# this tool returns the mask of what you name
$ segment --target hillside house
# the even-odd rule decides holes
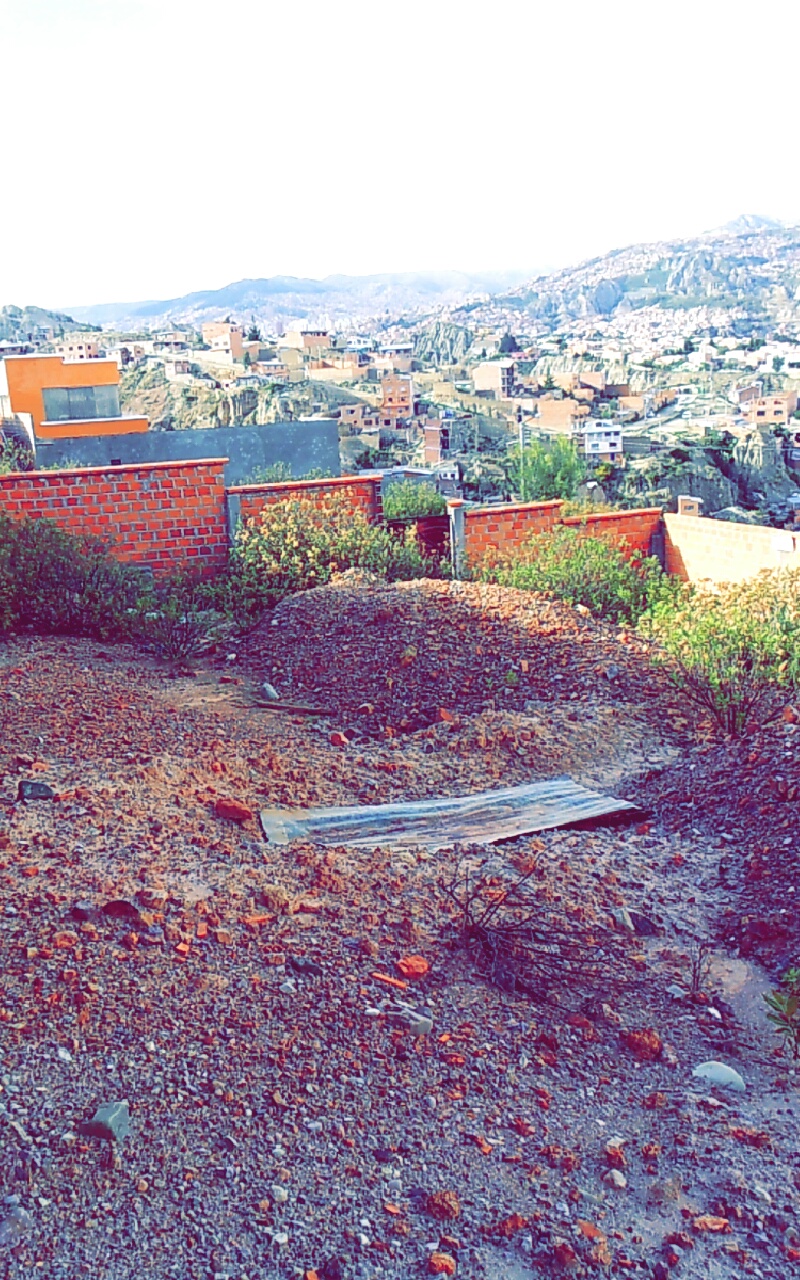
[[[620,466],[624,455],[622,426],[606,420],[596,419],[589,419],[580,427],[580,431],[585,459],[588,464],[595,464],[599,462],[606,462]]]
[[[509,399],[513,394],[515,383],[515,362],[510,358],[490,361],[484,361],[474,367],[472,371],[472,381],[475,395],[489,397],[496,399]]]
[[[148,432],[150,423],[146,416],[121,414],[119,396],[120,369],[115,360],[101,359],[67,362],[60,354],[8,356],[0,362],[0,417],[30,414],[35,440]]]
[[[82,333],[71,333],[54,345],[54,353],[69,361],[95,359],[99,357],[99,345],[95,335]]]
[[[755,397],[741,404],[742,411],[748,422],[754,425],[781,425],[786,426],[797,408],[797,393],[793,390],[766,396]]]

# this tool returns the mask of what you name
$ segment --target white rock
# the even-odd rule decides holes
[[[614,1169],[606,1171],[602,1179],[604,1183],[617,1189],[624,1189],[627,1185],[627,1180],[621,1171]]]
[[[743,1077],[734,1069],[729,1067],[723,1063],[715,1060],[711,1060],[695,1067],[692,1073],[695,1078],[703,1079],[722,1088],[727,1088],[745,1093],[746,1087]]]
[[[289,1195],[288,1191],[282,1186],[276,1184],[272,1186],[271,1191],[272,1197],[275,1202],[281,1204],[288,1202]]]

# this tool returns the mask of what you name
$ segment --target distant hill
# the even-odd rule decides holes
[[[21,307],[12,305],[0,308],[0,340],[23,341],[27,340],[29,335],[35,335],[39,328],[52,327],[56,333],[60,331],[69,332],[84,327],[70,315],[52,311],[34,306]]]
[[[149,328],[164,322],[200,322],[229,315],[245,322],[251,315],[269,323],[294,319],[314,322],[377,317],[388,311],[393,314],[459,303],[474,295],[491,295],[523,281],[529,273],[521,270],[489,273],[443,272],[380,274],[363,276],[331,275],[321,280],[288,276],[241,280],[219,289],[193,292],[178,298],[129,303],[108,303],[70,308],[77,320],[108,326]]]
[[[496,326],[502,316],[521,329],[526,318],[549,324],[553,329],[571,321],[649,306],[676,309],[707,306],[769,317],[800,302],[800,227],[790,227],[756,215],[744,215],[726,226],[690,240],[668,241],[634,245],[534,279],[510,289],[492,299],[491,307],[470,307],[454,311],[451,318],[475,326],[488,320]]]

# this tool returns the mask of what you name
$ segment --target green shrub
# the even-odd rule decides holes
[[[572,498],[586,475],[585,462],[572,439],[556,436],[547,442],[534,441],[520,451],[518,446],[511,449],[505,464],[509,483],[515,495],[522,501],[550,500]]]
[[[800,570],[766,571],[748,582],[722,584],[715,587],[685,586],[668,600],[658,601],[642,620],[642,629],[659,645],[673,680],[693,702],[711,714],[719,729],[736,737],[750,724],[769,715],[781,689],[796,688],[800,680]]]
[[[478,568],[478,577],[506,586],[537,592],[548,597],[587,607],[595,616],[619,623],[635,623],[659,595],[668,590],[667,581],[657,561],[652,558],[628,560],[620,547],[604,539],[589,536],[580,528],[558,527],[551,532],[535,534],[519,549],[504,554]]]
[[[763,999],[770,1010],[767,1014],[767,1018],[773,1025],[776,1034],[782,1037],[786,1051],[796,1061],[800,1056],[800,968],[790,968],[781,978],[781,987],[763,995]]]
[[[258,517],[239,528],[231,553],[229,569],[223,588],[229,611],[238,617],[249,616],[271,606],[286,595],[327,583],[334,574],[357,567],[391,580],[428,576],[440,568],[436,562],[422,553],[413,529],[399,539],[384,528],[370,524],[365,514],[353,509],[346,496],[336,494],[314,500],[306,498],[287,499],[265,506]]]
[[[184,662],[197,655],[210,635],[219,607],[214,584],[196,576],[181,572],[154,584],[151,598],[143,603],[139,611],[138,636],[153,646],[161,656],[173,662]]]
[[[384,517],[388,520],[419,518],[446,514],[447,504],[445,499],[432,484],[424,482],[417,483],[411,480],[390,483],[383,497],[383,507]]]
[[[45,634],[68,634],[90,636],[104,639],[132,637],[136,629],[136,618],[148,591],[148,579],[140,569],[118,562],[111,556],[108,545],[96,539],[71,534],[46,519],[15,522],[3,518],[0,522],[0,623],[7,629],[26,626]]]

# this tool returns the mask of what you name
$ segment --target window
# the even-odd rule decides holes
[[[119,392],[118,387],[114,385],[43,389],[45,420],[54,421],[111,418],[120,417]]]

